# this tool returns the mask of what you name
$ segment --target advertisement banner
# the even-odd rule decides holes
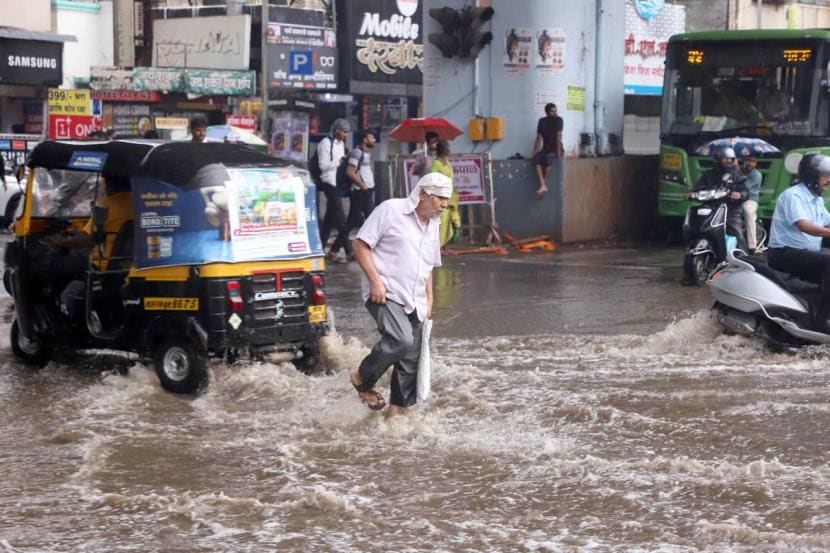
[[[348,73],[351,77],[349,89],[351,93],[377,94],[379,90],[388,95],[420,96],[423,77],[422,68],[424,57],[424,49],[421,23],[423,19],[421,0],[348,0],[348,9],[344,11],[346,36],[343,41],[347,44]],[[397,86],[378,89],[378,83]]]
[[[148,131],[153,128],[151,113],[151,108],[149,104],[139,104],[127,103],[125,104],[108,104],[103,107],[103,126],[115,132],[116,136],[120,138],[132,136],[142,136]]]
[[[535,63],[536,70],[543,74],[560,74],[564,70],[565,50],[565,37],[566,33],[564,27],[536,30],[536,40]]]
[[[87,138],[91,132],[102,130],[102,102],[98,100],[93,100],[89,90],[62,89],[50,88],[47,94],[47,100],[49,119],[49,138],[58,139],[70,139]]]
[[[0,38],[0,83],[5,84],[33,85],[38,86],[58,86],[63,82],[62,61],[63,43],[31,40]]]
[[[252,115],[226,115],[226,124],[253,132],[256,132],[257,117]]]
[[[334,47],[306,47],[283,44],[269,46],[268,57],[269,74],[270,78],[269,84],[270,88],[289,88],[311,90],[337,90],[338,60],[338,50]]]
[[[185,75],[185,90],[189,93],[207,95],[233,95],[252,96],[255,92],[255,73],[251,71],[221,71],[199,70],[186,70]]]
[[[626,0],[625,8],[624,73],[624,94],[645,95],[662,95],[664,69],[668,40],[671,36],[685,31],[685,6],[658,2],[644,2],[640,0]]]
[[[486,203],[485,182],[483,169],[484,165],[484,156],[480,154],[458,154],[449,156],[449,160],[454,172],[453,184],[454,188],[459,193],[459,205]],[[404,162],[406,191],[409,193],[420,177],[413,173],[417,160],[413,158],[406,158]]]
[[[165,67],[226,69],[227,70],[247,70],[249,65],[251,33],[251,15],[239,15],[237,16],[215,16],[188,18],[158,19],[153,21],[153,48],[152,62],[154,66]]]
[[[42,101],[36,100],[24,99],[22,103],[24,131],[27,134],[43,134],[43,110]]]
[[[162,182],[146,179],[135,179],[133,187],[138,193],[133,194],[137,225],[134,259],[138,268],[188,264],[300,258],[323,254],[312,213],[314,187],[305,187],[302,180],[290,173],[272,169],[228,169],[228,178],[223,185],[187,190]]]
[[[291,111],[278,111],[272,117],[272,154],[278,157],[304,162],[307,160],[309,125],[309,115],[305,113],[299,113]]]
[[[522,28],[511,28],[505,32],[505,47],[503,57],[503,64],[505,75],[512,76],[516,76],[523,75],[530,66],[532,38],[532,34],[530,29]]]

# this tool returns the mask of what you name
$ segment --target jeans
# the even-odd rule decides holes
[[[327,244],[332,230],[337,230],[339,235],[344,228],[345,222],[345,217],[341,199],[337,190],[336,186],[323,182],[317,189],[326,197],[326,211],[324,216],[320,217],[319,229],[321,242],[324,249]]]
[[[340,251],[341,246],[348,255],[352,253],[351,241],[349,239],[350,234],[353,229],[358,228],[369,215],[373,208],[373,197],[374,189],[365,190],[355,189],[350,192],[350,205],[348,217],[343,232],[338,234],[338,237],[330,250],[334,252]]]

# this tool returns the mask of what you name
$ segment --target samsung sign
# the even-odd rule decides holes
[[[41,41],[0,38],[0,84],[36,85],[41,86],[59,86],[62,82],[62,43]]]

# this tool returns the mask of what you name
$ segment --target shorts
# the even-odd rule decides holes
[[[539,151],[533,158],[533,165],[540,165],[544,167],[548,167],[552,165],[554,161],[559,158],[555,152],[551,152]]]

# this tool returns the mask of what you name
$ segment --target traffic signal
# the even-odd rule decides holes
[[[460,43],[458,55],[463,58],[476,58],[484,47],[490,44],[494,38],[491,32],[481,32],[480,27],[494,16],[494,10],[491,6],[486,8],[466,7],[462,12],[460,16],[459,32],[460,36],[459,41]]]
[[[461,13],[457,10],[447,7],[429,9],[429,15],[441,25],[443,33],[430,33],[428,37],[429,41],[439,49],[443,57],[447,58],[451,58],[459,53],[460,46],[460,42],[457,31],[458,31],[461,23]]]

